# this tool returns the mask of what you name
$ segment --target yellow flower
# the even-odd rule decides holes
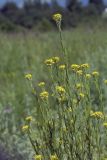
[[[79,93],[80,98],[84,98],[86,96],[82,93]]]
[[[104,118],[104,114],[102,112],[98,111],[95,112],[91,111],[90,114],[91,117],[98,118],[98,119],[101,118],[101,119]]]
[[[76,89],[81,89],[82,88],[82,84],[81,83],[77,83],[76,85]]]
[[[37,160],[42,160],[42,155],[34,155],[34,159]]]
[[[66,92],[64,88],[61,86],[56,86],[56,91],[60,94],[62,94]]]
[[[52,59],[54,63],[58,63],[60,60],[60,58],[58,57],[52,57]]]
[[[40,93],[40,98],[43,100],[47,100],[49,96],[49,93],[46,91],[44,91]]]
[[[45,86],[45,82],[42,82],[38,83],[38,86],[41,87]]]
[[[50,160],[58,160],[58,159],[57,155],[51,155],[50,158]]]
[[[31,122],[32,120],[32,116],[29,116],[25,118],[26,121]]]
[[[78,70],[76,73],[79,75],[82,75],[83,73],[83,71],[82,70]]]
[[[64,65],[60,65],[59,68],[60,70],[64,70],[66,66]]]
[[[81,68],[89,68],[89,64],[87,63],[83,64],[82,63]]]
[[[87,74],[85,75],[86,79],[90,79],[91,78],[91,74]]]
[[[51,66],[55,63],[52,58],[45,60],[45,62],[44,62],[47,66]]]
[[[32,80],[32,74],[26,74],[25,77],[26,79],[31,80]]]
[[[92,71],[92,76],[97,77],[95,76],[99,76],[99,72],[95,71],[93,73]]]
[[[59,13],[57,13],[53,15],[53,20],[57,22],[61,22],[62,18],[62,15]]]
[[[71,66],[72,70],[76,71],[77,70],[81,67],[77,64],[72,64]]]
[[[107,80],[104,80],[104,82],[107,86]]]
[[[24,125],[23,127],[22,125],[22,131],[25,132],[29,130],[29,126],[28,125]]]
[[[107,127],[107,122],[104,122],[103,125],[105,127]]]

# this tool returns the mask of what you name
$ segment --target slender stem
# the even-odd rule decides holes
[[[36,148],[30,135],[30,133],[28,133],[28,137],[33,148],[36,154],[38,154],[38,152]]]

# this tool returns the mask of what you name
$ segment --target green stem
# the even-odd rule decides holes
[[[34,149],[35,153],[38,154],[38,152],[35,146],[31,137],[30,138],[30,133],[28,133],[28,137],[33,149]]]

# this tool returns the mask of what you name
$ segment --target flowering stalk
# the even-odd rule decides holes
[[[103,94],[100,89],[100,86],[98,82],[99,73],[95,71],[91,73],[89,69],[89,64],[86,63],[82,64],[72,64],[70,68],[69,68],[67,59],[66,58],[67,54],[65,46],[64,48],[61,26],[62,15],[56,14],[52,17],[55,20],[59,30],[62,50],[63,52],[64,64],[61,62],[59,57],[53,57],[45,60],[45,65],[50,69],[48,81],[46,86],[44,82],[40,82],[36,87],[37,93],[34,92],[34,97],[36,102],[36,106],[34,112],[35,121],[30,124],[28,122],[32,120],[31,116],[26,117],[27,124],[23,127],[23,131],[28,131],[30,126],[30,132],[27,133],[33,149],[36,154],[34,157],[35,160],[68,160],[101,160],[105,158],[101,155],[106,151],[106,142],[104,142],[104,152],[102,148],[102,140],[104,136],[105,138],[107,133],[105,130],[107,126],[106,117],[103,108],[102,110]],[[32,76],[30,74],[26,76],[26,79],[30,81],[32,80]],[[107,79],[104,83],[107,84]],[[33,88],[33,84],[31,87]]]

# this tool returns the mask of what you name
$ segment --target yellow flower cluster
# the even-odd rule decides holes
[[[59,57],[51,57],[53,58],[46,59],[44,63],[48,66],[52,66],[52,65],[57,63],[61,60],[60,59]]]
[[[86,64],[82,64],[80,67],[84,69],[87,68],[89,68],[90,67],[88,63],[84,63]]]
[[[57,155],[51,155],[50,160],[58,160],[58,159]]]
[[[76,71],[81,67],[77,64],[72,64],[71,67],[73,71]]]
[[[79,75],[82,75],[83,73],[83,71],[82,70],[78,70],[76,73]]]
[[[40,93],[40,98],[43,100],[47,100],[49,96],[49,93],[46,91],[44,91]]]
[[[62,94],[66,92],[64,88],[61,86],[56,86],[56,91],[60,94]]]
[[[41,155],[34,155],[33,159],[34,157],[34,160],[42,160],[43,158],[43,156]],[[58,158],[56,154],[54,155],[52,155],[50,156],[50,160],[58,160]]]
[[[82,69],[86,69],[90,67],[88,63],[84,63],[86,64],[77,65],[79,64],[72,64],[71,67],[73,71],[78,71],[79,69],[82,73]]]
[[[64,65],[60,65],[59,68],[61,70],[63,70],[67,67]]]
[[[58,57],[52,57],[52,61],[53,59],[54,63],[58,63],[60,60],[60,58]]]
[[[31,80],[32,80],[32,74],[26,74],[25,77],[26,79]]]
[[[32,120],[33,119],[32,116],[29,116],[25,118],[25,119],[27,123],[28,121],[27,125],[23,125],[22,127],[22,131],[25,132],[27,132],[29,130],[29,126],[28,123],[30,123]]]
[[[103,126],[107,128],[107,122],[106,122],[102,124],[104,125]]]
[[[98,118],[98,119],[101,118],[101,119],[104,118],[104,114],[103,113],[99,111],[95,112],[91,111],[90,114],[91,117]]]
[[[38,83],[38,86],[41,87],[45,86],[45,82],[42,82]]]
[[[29,126],[28,125],[24,125],[23,127],[22,125],[22,130],[23,132],[27,132],[29,130]]]
[[[53,59],[51,58],[46,60],[45,61],[44,63],[48,66],[52,66],[54,63]]]
[[[26,121],[31,122],[32,120],[32,116],[29,116],[25,118]]]
[[[42,160],[42,155],[34,155],[34,160]]]
[[[60,22],[62,19],[62,15],[59,13],[57,13],[53,15],[53,20],[57,22]]]
[[[90,79],[91,78],[91,74],[87,74],[85,75],[86,79]]]
[[[93,73],[92,71],[92,76],[96,77],[99,76],[99,72],[95,71]]]

